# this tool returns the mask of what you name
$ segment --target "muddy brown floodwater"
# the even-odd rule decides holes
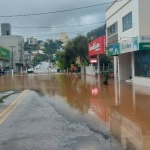
[[[100,129],[93,128],[89,125],[90,131],[101,134],[105,139],[112,137],[114,141],[120,145],[122,149],[133,150],[150,150],[150,88],[141,86],[128,84],[124,82],[119,82],[113,79],[110,79],[108,85],[103,85],[102,81],[99,77],[79,75],[73,74],[65,75],[67,74],[43,74],[39,75],[33,74],[29,74],[27,75],[3,76],[0,77],[0,99],[2,103],[8,96],[12,94],[26,89],[37,92],[41,96],[50,97],[54,97],[57,99],[61,99],[61,105],[58,109],[56,100],[50,102],[57,112],[63,116],[71,122],[82,122],[82,114],[83,115],[90,116],[91,120],[95,118],[98,123],[96,124],[102,127],[105,125],[107,133]],[[68,141],[72,138],[72,140],[78,142],[78,147],[75,148],[75,146],[73,142],[67,145],[66,150],[73,146],[75,150],[80,148],[80,143],[86,141],[86,145],[93,143],[96,145],[98,139],[93,136],[81,136],[77,137],[64,137],[60,144],[61,145]],[[73,111],[67,111],[66,105],[69,105],[70,109],[78,111],[80,113],[81,117],[73,117]],[[88,121],[86,120],[86,124],[88,125]],[[96,149],[88,149],[90,150],[94,150]]]

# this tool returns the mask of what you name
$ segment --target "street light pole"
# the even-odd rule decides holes
[[[12,76],[14,72],[13,69],[13,56],[14,52],[13,54],[13,48],[16,46],[9,46],[12,50],[12,54],[11,52],[12,56]]]

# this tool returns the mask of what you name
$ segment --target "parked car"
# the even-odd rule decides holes
[[[40,65],[38,65],[37,64],[36,69],[39,69],[40,67]]]
[[[34,73],[34,69],[33,68],[29,68],[27,71],[27,73]]]

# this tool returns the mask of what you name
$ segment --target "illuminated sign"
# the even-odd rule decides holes
[[[97,63],[97,59],[95,58],[92,59],[91,57],[90,62],[91,63]]]

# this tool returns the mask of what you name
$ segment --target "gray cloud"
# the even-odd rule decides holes
[[[26,37],[34,36],[40,39],[44,40],[48,38],[60,38],[60,34],[61,32],[65,32],[67,33],[69,37],[73,37],[79,33],[83,34],[88,32],[102,25],[101,23],[97,24],[90,25],[86,25],[83,27],[81,27],[75,25],[84,24],[91,24],[97,22],[104,22],[105,20],[105,11],[108,6],[109,5],[101,5],[103,6],[91,7],[93,8],[82,9],[78,10],[52,14],[34,16],[20,17],[16,17],[10,18],[8,17],[0,18],[0,23],[2,23],[6,22],[11,23],[12,29],[12,34],[19,35]],[[40,13],[47,12],[51,12],[59,10],[64,10],[73,8],[77,8],[87,6],[103,3],[109,2],[112,0],[93,0],[95,1],[87,0],[77,0],[73,1],[69,0],[32,0],[13,0],[11,1],[1,0],[0,11],[0,16],[15,15],[27,14]],[[52,27],[65,26],[75,26],[66,28],[64,27],[60,28],[38,29],[33,29],[15,28],[18,27],[43,27],[46,26]]]

